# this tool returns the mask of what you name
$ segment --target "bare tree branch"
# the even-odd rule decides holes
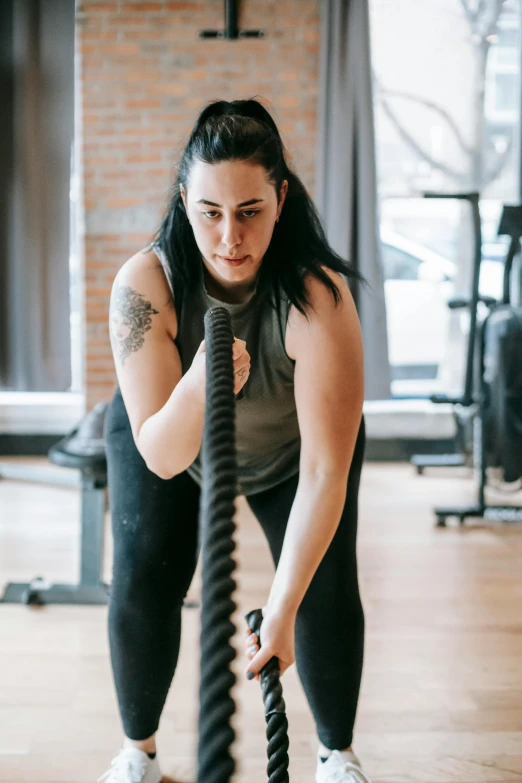
[[[483,17],[486,12],[488,6],[488,2],[492,1],[490,0],[479,0],[479,2],[477,10],[477,14],[478,20]]]
[[[420,157],[434,167],[438,169],[457,182],[460,183],[466,179],[463,173],[453,169],[435,158],[416,141],[400,122],[384,97],[381,96],[381,103],[384,111],[405,143],[411,147]]]
[[[458,0],[465,18],[470,28],[476,66],[477,86],[474,93],[473,109],[475,136],[473,143],[467,143],[456,121],[447,110],[435,102],[420,96],[398,90],[385,89],[374,75],[377,95],[381,102],[385,114],[395,128],[403,142],[420,158],[462,186],[474,182],[473,187],[484,188],[497,178],[507,163],[513,143],[513,135],[509,138],[507,146],[503,153],[499,154],[490,147],[483,158],[484,88],[485,71],[489,51],[492,43],[491,38],[498,30],[498,25],[506,0]],[[435,158],[410,132],[403,124],[389,102],[388,97],[401,98],[431,110],[444,120],[445,124],[450,130],[464,156],[463,163],[469,163],[469,171],[461,171]]]
[[[476,34],[478,14],[480,10],[483,5],[483,0],[480,1],[477,11],[472,11],[472,10],[469,4],[469,0],[459,0],[460,4],[462,8],[471,30],[472,35]]]
[[[481,183],[483,188],[492,183],[500,174],[504,168],[510,156],[513,144],[513,133],[511,133],[505,151],[496,157],[496,159],[490,167],[485,167],[485,169]]]
[[[475,151],[465,141],[455,121],[451,116],[448,111],[438,104],[423,97],[397,90],[384,88],[376,79],[376,82],[379,92],[383,95],[398,97],[424,106],[432,110],[441,116],[447,123],[449,127],[453,132],[458,143],[464,153],[471,158]]]
[[[487,40],[488,37],[492,35],[497,31],[498,27],[498,23],[502,12],[502,8],[504,4],[505,0],[492,0],[491,7],[492,11],[491,16],[482,37]]]
[[[479,0],[476,10],[472,10],[469,0],[459,0],[462,9],[471,30],[472,36],[479,35],[482,43],[490,36],[495,33],[505,0]],[[481,26],[481,21],[485,21],[484,27]],[[488,15],[488,8],[490,12]]]

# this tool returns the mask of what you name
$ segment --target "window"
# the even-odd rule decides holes
[[[417,280],[419,276],[420,259],[414,257],[392,245],[386,243],[382,243],[382,251],[385,280]]]
[[[426,190],[447,194],[480,191],[484,260],[481,267],[481,290],[494,296],[499,294],[507,240],[496,235],[503,203],[519,200],[520,60],[519,2],[509,0],[500,5],[491,0],[479,4],[465,0],[369,0],[375,111],[377,168],[389,346],[393,395],[428,396],[436,392],[461,393],[469,328],[469,312],[448,310],[447,299],[455,295],[469,295],[472,277],[473,235],[469,203],[452,199],[424,199]],[[497,9],[498,15],[489,31],[486,22]],[[485,64],[480,56],[485,47],[489,51]]]

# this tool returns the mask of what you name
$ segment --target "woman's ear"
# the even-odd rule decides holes
[[[279,205],[281,209],[282,209],[288,190],[288,181],[284,180],[282,183],[280,191],[279,201]]]
[[[188,217],[188,212],[186,198],[186,194],[184,186],[181,183],[179,188],[180,192],[185,208]]]

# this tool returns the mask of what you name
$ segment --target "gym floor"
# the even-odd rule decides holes
[[[399,463],[366,463],[363,475],[358,543],[361,592],[366,615],[366,652],[354,747],[373,783],[513,783],[522,779],[522,526],[469,521],[465,527],[436,528],[431,510],[436,503],[473,502],[474,488],[467,469],[432,471],[419,479],[408,465]],[[52,606],[36,609],[18,605],[1,605],[0,612],[0,779],[1,783],[90,783],[103,773],[120,746],[121,733],[109,665],[105,607]],[[0,589],[8,581],[26,581],[37,574],[58,582],[75,581],[78,558],[78,489],[5,480],[0,481]],[[185,609],[181,656],[158,736],[159,758],[167,780],[190,782],[195,780],[198,664],[198,609]],[[240,684],[236,687],[239,767],[236,782],[262,783],[266,780],[264,720],[258,683],[244,680],[245,662],[242,653],[237,664]],[[243,498],[238,500],[239,587],[237,620],[241,625],[242,612],[263,604],[273,575],[267,545]],[[315,743],[312,720],[293,667],[283,679],[290,728],[291,780],[297,783],[313,782]],[[111,546],[108,524],[104,575],[109,581]],[[197,575],[188,598],[198,600],[199,579]]]

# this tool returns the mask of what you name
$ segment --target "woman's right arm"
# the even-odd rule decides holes
[[[110,327],[111,343],[119,385],[128,415],[135,443],[149,469],[163,479],[169,479],[187,469],[198,455],[201,447],[204,422],[206,372],[206,357],[203,342],[197,352],[190,367],[184,375],[178,350],[174,342],[178,327],[174,303],[163,271],[154,251],[138,253],[127,261],[118,272],[113,284],[110,303]],[[236,338],[233,347],[234,393],[237,394],[248,380],[250,368],[250,358],[244,341]]]
[[[190,370],[182,377],[182,366],[178,350],[174,342],[177,332],[177,319],[169,288],[159,262],[152,252],[137,254],[127,261],[119,271],[113,283],[110,304],[110,325],[111,343],[119,385],[128,415],[135,443],[149,469],[163,479],[168,479],[184,470],[194,461],[201,447],[205,405],[204,384],[204,355],[196,358]]]

